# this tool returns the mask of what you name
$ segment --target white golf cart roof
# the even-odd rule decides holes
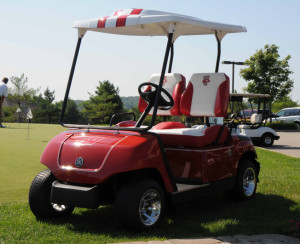
[[[247,32],[246,28],[243,26],[233,25],[207,21],[198,18],[182,15],[159,11],[142,9],[128,9],[124,10],[115,11],[111,16],[92,19],[88,20],[76,21],[73,25],[73,27],[78,29],[79,36],[83,37],[86,31],[94,31],[114,34],[144,36],[168,36],[168,33],[174,33],[173,40],[182,35],[199,35],[212,34],[217,35],[218,39],[220,40],[228,33]]]

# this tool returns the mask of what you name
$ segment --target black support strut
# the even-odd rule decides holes
[[[60,123],[63,127],[64,125],[63,120],[67,104],[68,99],[71,86],[73,78],[75,68],[77,60],[80,47],[82,38],[83,37],[79,37],[77,43],[75,52],[71,69],[67,86],[64,99],[62,108],[60,116]]]
[[[156,118],[157,111],[160,100],[161,91],[165,74],[169,55],[172,44],[173,33],[169,33],[168,38],[167,46],[166,48],[164,60],[159,83],[155,100],[153,112],[152,118],[150,123],[147,129],[149,129],[154,125]]]
[[[215,70],[215,73],[218,73],[220,60],[221,52],[221,41],[218,36],[216,31],[215,35],[217,42],[218,49],[217,58]]]

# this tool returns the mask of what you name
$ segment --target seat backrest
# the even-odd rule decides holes
[[[162,110],[158,109],[157,114],[157,115],[161,116],[180,115],[181,115],[180,108],[180,100],[183,93],[185,89],[185,77],[182,75],[178,73],[167,73],[164,78],[163,85],[162,87],[171,95],[172,95],[174,102],[174,107],[169,110]],[[141,112],[143,112],[147,106],[148,105],[146,101],[144,101],[140,96],[138,105],[140,113]],[[150,83],[159,84],[160,76],[160,74],[152,74],[149,81]],[[162,96],[168,100],[168,99],[162,92]],[[149,113],[151,115],[152,113],[152,109]],[[147,86],[146,89],[150,89]]]
[[[262,121],[262,114],[260,114],[254,113],[256,114],[252,114],[250,120],[251,124],[255,124],[263,122]]]
[[[227,111],[229,100],[229,80],[228,76],[223,73],[196,73],[192,75],[188,85],[185,91],[182,96],[180,104],[180,109],[182,114],[189,116],[210,117],[224,117],[227,115]]]

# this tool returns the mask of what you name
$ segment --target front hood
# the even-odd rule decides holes
[[[101,170],[113,147],[117,145],[120,141],[124,140],[128,136],[119,134],[109,134],[102,135],[91,133],[78,133],[76,134],[71,134],[62,142],[59,153],[58,158],[58,166],[61,168],[71,170],[75,170],[90,171],[95,172]]]

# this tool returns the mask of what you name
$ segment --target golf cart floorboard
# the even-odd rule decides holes
[[[201,185],[189,184],[176,184],[178,191],[175,192],[171,194],[172,203],[177,204],[195,199],[217,192],[228,190],[233,188],[234,186],[235,181],[235,177],[232,177],[213,182],[200,184]]]

